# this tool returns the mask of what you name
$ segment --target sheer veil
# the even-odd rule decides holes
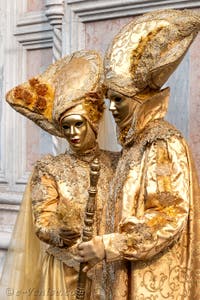
[[[30,186],[30,179],[29,179],[22,201],[20,209],[14,229],[5,262],[0,283],[0,299],[4,300],[7,299],[27,299],[27,297],[30,299],[35,299],[35,296],[38,290],[38,281],[42,266],[41,262],[44,251],[45,246],[36,236],[34,230],[31,207]]]
[[[121,146],[118,144],[116,136],[116,126],[113,118],[111,113],[108,108],[109,104],[109,100],[105,100],[106,106],[104,113],[104,114],[100,123],[98,139],[99,145],[101,150],[102,149],[112,151],[114,152],[119,151],[121,150]]]

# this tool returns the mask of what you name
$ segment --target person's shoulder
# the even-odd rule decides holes
[[[167,142],[168,148],[172,148],[171,149],[181,153],[181,151],[187,152],[189,151],[189,147],[187,142],[183,136],[181,135],[173,135],[169,137],[166,142]]]
[[[69,160],[70,158],[71,157],[67,154],[60,154],[56,156],[55,156],[51,154],[47,154],[43,156],[36,162],[34,167],[36,168],[43,169],[48,169],[60,164],[65,161],[65,162]]]
[[[43,155],[39,160],[37,160],[34,166],[34,168],[44,168],[44,167],[49,165],[50,164],[54,163],[55,159],[55,158],[56,157],[51,154],[47,154]]]
[[[164,140],[167,141],[173,138],[179,140],[183,140],[183,136],[181,132],[174,126],[165,120],[163,119],[159,119],[152,122],[146,126],[139,136],[138,139],[139,142],[144,145],[148,145],[156,143],[160,140]]]
[[[150,144],[149,145],[149,149],[153,149],[153,151],[155,151],[159,153],[169,153],[167,154],[171,157],[175,155],[176,156],[183,159],[183,157],[188,157],[189,153],[189,150],[188,145],[185,139],[180,132],[180,134],[178,134],[178,130],[177,129],[177,134],[171,134],[162,136],[159,138],[155,140]]]

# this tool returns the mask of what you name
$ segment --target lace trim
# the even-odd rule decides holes
[[[77,246],[75,247],[71,247],[70,250],[65,248],[61,248],[50,246],[46,251],[48,254],[53,255],[56,259],[60,260],[65,264],[70,267],[73,267],[78,273],[79,269],[79,262],[77,262],[74,258],[75,255],[76,257],[76,250]]]

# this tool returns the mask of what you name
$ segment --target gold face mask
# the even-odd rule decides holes
[[[112,113],[115,120],[115,121],[121,130],[122,129],[131,125],[133,119],[133,115],[137,105],[138,105],[138,102],[133,99],[129,97],[127,97],[113,90],[109,89],[108,92],[108,97],[110,101],[110,105],[109,109]]]
[[[94,132],[85,118],[81,115],[75,114],[71,114],[73,115],[68,115],[62,119],[61,126],[64,134],[69,144],[71,149],[76,152],[83,152],[88,150],[92,148],[96,143],[96,139],[95,134]]]

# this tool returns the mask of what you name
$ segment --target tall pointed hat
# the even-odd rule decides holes
[[[106,53],[104,62],[105,76],[105,83],[106,87],[113,89],[123,94],[131,97],[147,89],[159,90],[179,64],[187,51],[190,45],[196,36],[200,28],[200,14],[193,11],[185,10],[162,10],[148,13],[138,17],[124,27],[115,37]]]

